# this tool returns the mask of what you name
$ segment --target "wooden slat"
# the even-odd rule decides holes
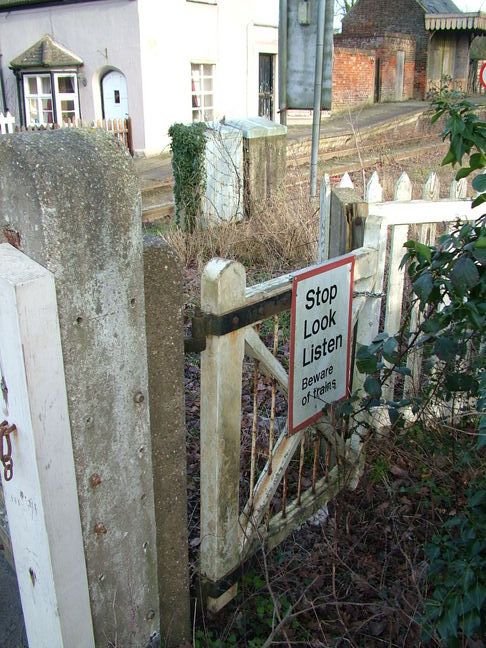
[[[403,246],[408,239],[408,225],[397,225],[392,227],[391,238],[391,245],[388,264],[388,278],[384,330],[391,336],[395,335],[400,328],[402,311],[403,293],[405,277],[405,268],[399,267],[405,251]],[[395,380],[395,376],[393,373],[384,389],[384,398],[393,399],[393,395]]]
[[[345,188],[354,189],[354,185],[349,174],[347,172],[343,174],[343,175],[337,186],[337,188]]]
[[[375,170],[367,184],[366,191],[366,199],[368,204],[379,203],[383,202],[383,189],[380,182],[378,174]]]
[[[245,556],[249,550],[266,511],[278,487],[295,452],[300,445],[305,430],[288,437],[286,426],[275,445],[273,455],[271,476],[268,469],[269,465],[268,461],[259,478],[255,488],[253,501],[247,503],[240,517],[240,536],[239,543],[241,555]]]
[[[245,330],[245,342],[247,355],[259,361],[261,370],[268,375],[275,378],[283,391],[287,396],[288,392],[288,374],[280,362],[276,359],[272,353],[263,342],[253,327],[247,327]]]
[[[318,252],[317,261],[319,263],[326,260],[329,256],[329,236],[331,200],[331,185],[329,176],[326,172],[323,177],[320,190],[320,209],[319,232]]]
[[[412,201],[396,201],[370,205],[370,215],[383,217],[388,225],[434,223],[453,221],[459,218],[469,220],[479,217],[482,213],[480,207],[471,208],[471,200],[458,201],[448,200],[443,200],[426,202],[422,200],[416,200]]]
[[[392,336],[398,332],[401,322],[404,283],[405,277],[405,268],[399,268],[405,251],[403,246],[408,239],[408,225],[396,225],[391,227],[391,239],[388,266],[388,278],[384,330]],[[408,176],[404,171],[395,185],[395,200],[412,200],[412,185]],[[384,388],[383,393],[384,397],[391,400],[393,398],[396,375],[392,374]]]
[[[451,183],[450,190],[450,200],[456,200],[465,199],[467,196],[467,178],[463,178],[458,181],[454,179]]]
[[[245,338],[245,330],[241,329],[224,336],[208,336],[206,349],[201,356],[201,573],[215,582],[238,566],[239,560],[239,544],[238,535],[242,373]],[[207,264],[202,276],[201,293],[201,306],[205,312],[219,314],[245,304],[245,270],[241,264],[221,259],[215,259]]]

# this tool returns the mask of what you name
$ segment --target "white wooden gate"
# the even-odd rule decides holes
[[[73,457],[54,280],[51,273],[8,244],[0,244],[0,357],[1,389],[0,404],[2,424],[2,483],[14,558],[28,640],[30,648],[94,648],[94,642]],[[11,458],[5,462],[5,453]]]
[[[291,436],[286,435],[286,426],[279,428],[275,407],[276,393],[288,397],[288,375],[283,363],[277,357],[277,340],[268,348],[259,334],[257,321],[241,328],[234,314],[234,331],[220,335],[208,335],[201,359],[201,543],[200,566],[202,576],[212,585],[236,572],[241,563],[263,542],[269,548],[275,546],[343,489],[355,487],[363,465],[360,430],[348,435],[328,415],[313,427]],[[356,261],[353,312],[354,339],[357,344],[370,344],[379,331],[385,279],[387,275],[384,329],[392,335],[399,329],[404,285],[404,269],[399,268],[404,243],[409,237],[409,224],[419,224],[419,239],[434,241],[436,223],[474,217],[470,200],[438,200],[438,181],[433,175],[424,188],[424,200],[411,201],[411,183],[404,174],[397,184],[394,202],[383,202],[378,176],[373,175],[367,190],[368,213],[362,247],[354,251]],[[217,317],[291,292],[291,274],[247,288],[244,268],[236,262],[216,258],[206,266],[202,279],[201,307],[205,314]],[[250,440],[241,438],[242,365],[249,358],[254,361],[253,418],[250,447],[242,448],[242,442],[249,446]],[[259,371],[272,378],[272,397],[268,429],[262,430],[257,406]],[[235,585],[229,589],[210,587],[209,606],[217,610],[235,594]],[[240,472],[241,452],[252,455],[247,475]],[[353,390],[361,387],[365,377],[354,371]],[[295,485],[289,483],[291,462],[295,463]],[[466,191],[463,184],[451,188],[455,196]],[[322,239],[329,242],[329,234],[323,233]],[[326,210],[329,201],[325,199],[321,202]],[[391,382],[385,389],[393,389]]]

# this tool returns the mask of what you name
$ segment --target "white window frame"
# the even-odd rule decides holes
[[[52,112],[53,124],[55,121],[55,112],[52,83],[52,77],[50,73],[38,73],[34,74],[27,74],[23,75],[23,83],[24,101],[26,124],[28,126],[48,125],[44,120],[37,122],[30,119],[30,104],[31,100],[36,100],[38,113],[41,118],[43,117],[42,100],[51,100]],[[42,92],[42,78],[48,78],[50,82],[51,90],[49,94]],[[36,80],[37,93],[30,93],[29,80],[33,78]]]
[[[42,100],[50,99],[52,103],[53,122],[62,125],[63,121],[62,118],[61,101],[74,101],[74,112],[74,120],[77,121],[80,117],[78,84],[76,72],[69,70],[65,71],[49,72],[30,72],[22,74],[24,99],[25,119],[27,126],[45,126],[49,124],[43,120]],[[62,77],[69,77],[73,79],[74,93],[61,93],[59,90],[59,79]],[[37,122],[33,121],[30,117],[30,100],[37,99],[38,111],[41,121]],[[42,93],[41,78],[49,78],[51,83],[51,94]],[[29,87],[29,79],[36,78],[37,91],[36,95],[31,93]]]
[[[78,121],[80,116],[79,109],[79,98],[77,78],[77,74],[72,72],[58,72],[54,74],[54,80],[56,108],[56,114],[58,122],[61,126],[63,122],[62,118],[61,101],[74,101],[74,120]],[[69,77],[73,79],[74,93],[61,93],[59,90],[59,77]],[[73,111],[63,111],[66,112],[73,112]]]
[[[216,67],[214,63],[205,61],[206,62],[191,62],[191,92],[192,122],[203,121],[214,121],[215,107],[214,103],[215,95],[215,71]],[[194,68],[199,68],[200,88],[199,92],[195,88],[193,74]],[[211,90],[204,90],[204,80],[211,79]],[[204,68],[209,66],[211,69],[210,74],[205,74]],[[210,116],[206,117],[207,112],[211,112]],[[199,105],[194,106],[195,100]],[[211,99],[210,103],[208,100],[209,96]]]

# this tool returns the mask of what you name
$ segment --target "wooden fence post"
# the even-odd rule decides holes
[[[50,272],[7,243],[0,246],[0,368],[2,381],[1,418],[17,428],[11,435],[13,468],[12,480],[2,479],[15,563],[28,639],[30,648],[94,648],[94,641],[73,456],[64,370],[54,280]]]
[[[214,583],[235,569],[239,563],[239,495],[242,367],[245,343],[245,330],[241,329],[223,336],[207,336],[207,346],[201,357],[201,574]],[[240,263],[215,258],[205,267],[202,277],[201,308],[206,313],[221,314],[245,303],[246,274]],[[215,607],[220,606],[218,602],[213,602]],[[235,594],[235,589],[227,595]]]
[[[363,244],[364,228],[367,215],[367,203],[361,200],[354,189],[346,187],[338,187],[333,190],[331,196],[329,244],[329,258],[334,258],[358,248]]]

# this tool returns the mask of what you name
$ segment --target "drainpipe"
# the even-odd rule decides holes
[[[320,134],[321,108],[322,102],[322,86],[325,24],[326,12],[326,0],[319,0],[318,8],[317,21],[316,56],[314,87],[314,100],[313,115],[312,138],[311,162],[310,177],[310,196],[314,198],[317,194],[317,175],[318,153]]]
[[[1,52],[0,53],[0,91],[3,109],[5,114],[7,113],[8,109],[6,98],[5,84],[4,79],[2,61],[3,56]]]
[[[280,0],[279,5],[278,55],[279,71],[279,101],[280,123],[285,126],[287,122],[287,42],[288,20],[288,4],[287,0]]]

